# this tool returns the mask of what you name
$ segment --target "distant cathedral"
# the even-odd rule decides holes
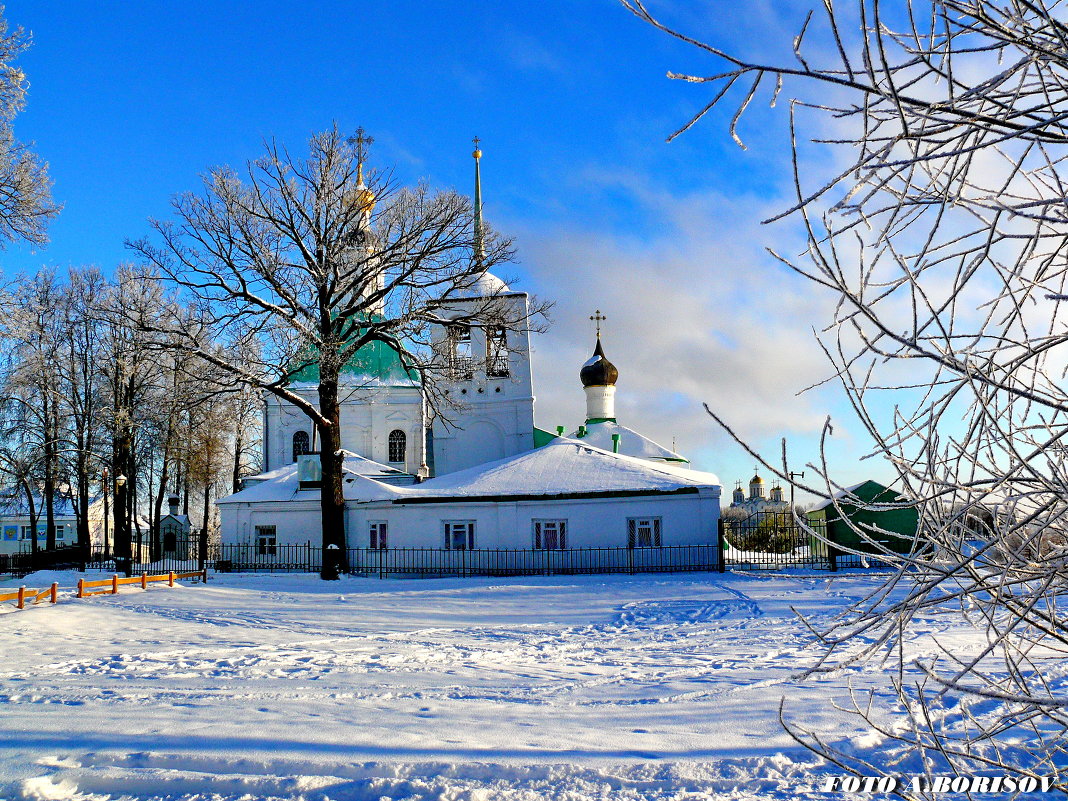
[[[777,483],[771,487],[769,495],[765,498],[765,482],[758,474],[754,474],[749,483],[749,494],[747,498],[740,480],[736,483],[730,508],[739,509],[750,513],[767,511],[784,510],[790,505],[784,500],[782,487]]]

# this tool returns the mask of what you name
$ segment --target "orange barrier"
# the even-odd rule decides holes
[[[29,590],[25,587],[20,587],[17,591],[8,593],[0,594],[0,602],[15,600],[17,609],[24,609],[27,602],[32,605],[37,603],[47,596],[52,604],[57,603],[58,593],[58,584],[54,583],[49,587],[40,591],[34,590]]]
[[[173,587],[177,579],[199,578],[202,582],[207,583],[207,569],[203,571],[149,575],[144,573],[140,576],[121,578],[116,574],[109,579],[93,581],[79,580],[76,593],[77,599],[103,594],[117,594],[119,586],[139,584],[141,588],[147,590],[150,582],[168,581],[168,586]],[[53,582],[51,586],[42,590],[29,590],[25,587],[20,587],[16,592],[0,593],[0,602],[15,601],[17,609],[24,609],[27,604],[36,604],[47,597],[51,605],[58,602],[58,583]],[[106,586],[108,589],[95,589]]]
[[[137,584],[143,589],[147,589],[150,582],[167,581],[169,586],[173,587],[176,580],[188,578],[199,578],[202,582],[207,583],[207,570],[180,573],[170,572],[166,574],[150,575],[144,573],[139,576],[121,578],[116,574],[109,579],[94,581],[79,580],[76,597],[81,598],[104,594],[117,594],[119,586]],[[106,587],[109,589],[94,589],[100,587]]]

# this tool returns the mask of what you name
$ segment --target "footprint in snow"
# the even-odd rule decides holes
[[[645,601],[630,603],[621,607],[617,620],[618,624],[635,625],[701,623],[727,619],[742,619],[760,616],[762,612],[757,604],[750,600],[737,599],[717,600],[681,600]]]

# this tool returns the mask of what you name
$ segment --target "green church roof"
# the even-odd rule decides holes
[[[341,379],[343,383],[352,384],[388,386],[406,386],[417,385],[421,382],[419,372],[413,368],[406,368],[398,351],[387,343],[377,340],[364,345],[350,358],[341,371]],[[318,384],[320,379],[319,363],[308,358],[309,363],[290,373],[288,381],[292,384]]]

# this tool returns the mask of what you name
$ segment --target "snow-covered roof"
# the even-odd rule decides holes
[[[670,492],[689,487],[720,486],[720,481],[714,474],[677,467],[669,463],[655,464],[594,446],[585,440],[560,437],[545,446],[500,460],[444,475],[411,487],[397,488],[397,502],[434,498],[542,496],[623,492]]]
[[[641,459],[688,461],[678,454],[664,447],[631,429],[610,421],[586,424],[586,436],[579,438],[584,443],[591,444],[604,450],[613,451],[612,434],[619,434],[619,453]],[[579,439],[577,431],[569,436]]]
[[[714,474],[687,469],[674,463],[655,463],[597,448],[584,441],[560,437],[543,447],[415,484],[414,478],[386,465],[346,452],[344,490],[346,500],[357,502],[392,501],[396,503],[431,502],[436,499],[446,499],[590,495],[604,493],[644,493],[675,492],[693,487],[720,487],[720,481]],[[296,464],[291,464],[254,478],[267,478],[242,491],[220,499],[218,504],[273,502],[317,499],[319,489],[300,490]]]
[[[0,517],[24,517],[29,515],[29,505],[24,491],[20,488],[7,488],[0,491]],[[68,496],[58,494],[53,497],[54,513],[55,517],[76,517],[76,512],[74,506],[75,500]],[[44,515],[44,500],[42,494],[34,494],[34,508],[35,514]],[[103,496],[96,496],[89,499],[90,506],[100,501]]]
[[[383,499],[394,497],[393,485],[413,483],[416,478],[402,471],[344,450],[344,492],[346,499],[359,500]],[[298,464],[292,463],[250,478],[254,483],[241,491],[219,499],[217,504],[272,502],[295,500],[314,500],[318,498],[319,488],[301,490],[298,475]]]
[[[469,284],[462,287],[452,294],[449,298],[465,298],[490,297],[509,292],[509,287],[500,279],[487,271],[480,275]]]

